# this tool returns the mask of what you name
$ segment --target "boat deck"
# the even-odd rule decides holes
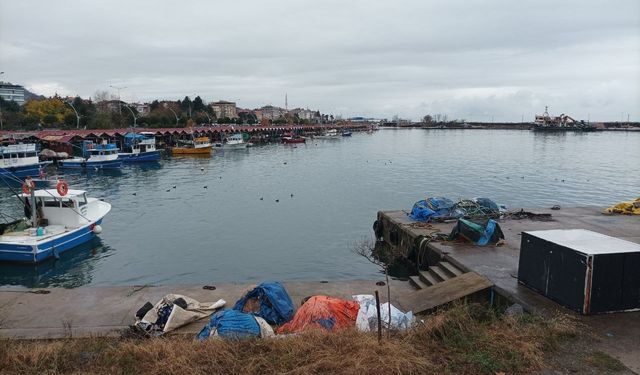
[[[32,245],[44,240],[50,239],[61,234],[73,231],[79,228],[70,228],[60,225],[50,225],[42,227],[46,230],[44,234],[36,237],[34,228],[29,228],[25,230],[5,233],[0,236],[0,242],[4,242],[18,244],[28,244]]]

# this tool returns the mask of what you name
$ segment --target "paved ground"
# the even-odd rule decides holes
[[[87,287],[72,289],[56,288],[42,289],[51,292],[47,294],[36,294],[34,289],[0,289],[0,338],[41,338],[80,337],[94,335],[104,335],[115,336],[134,322],[135,312],[147,301],[155,303],[166,294],[173,293],[186,295],[202,302],[214,302],[221,298],[227,302],[226,307],[230,308],[245,292],[254,286],[249,284],[215,284],[216,290],[205,290],[202,285],[107,287]],[[382,275],[381,280],[368,281],[320,282],[285,282],[284,284],[296,307],[300,305],[304,297],[321,294],[350,299],[352,294],[373,294],[378,289],[382,300],[386,301],[386,286],[377,286],[376,282],[385,279]],[[390,284],[392,288],[392,301],[403,292],[414,291],[407,282],[392,280]],[[204,326],[206,319],[185,327],[180,331],[197,333]]]
[[[511,299],[520,303],[528,310],[546,314],[557,310],[577,316],[594,335],[595,347],[619,359],[633,371],[640,373],[640,312],[632,312],[585,316],[574,313],[517,282],[520,243],[522,231],[553,229],[586,229],[633,242],[640,243],[640,216],[606,215],[601,214],[602,208],[594,207],[582,207],[557,210],[541,209],[529,210],[538,213],[551,213],[553,221],[517,220],[507,220],[499,223],[505,235],[506,245],[498,247],[479,247],[471,244],[455,242],[431,243],[430,248],[448,256],[450,260],[462,266],[485,276],[494,282],[495,286]],[[435,224],[430,228],[410,227],[412,222],[403,211],[387,213],[403,227],[418,234],[427,234],[438,228],[445,233],[450,233],[453,224]]]

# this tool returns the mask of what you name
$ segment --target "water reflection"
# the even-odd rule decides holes
[[[0,262],[0,282],[4,285],[19,285],[29,287],[58,287],[73,288],[90,284],[98,262],[102,259],[111,255],[115,251],[105,244],[97,237],[93,240],[61,254],[58,260],[52,259],[36,264],[21,264]]]

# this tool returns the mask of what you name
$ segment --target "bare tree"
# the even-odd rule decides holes
[[[383,254],[378,253],[375,246],[377,242],[368,238],[363,238],[360,242],[356,243],[353,248],[354,253],[363,257],[370,262],[380,267],[384,271],[387,290],[388,312],[388,316],[387,337],[390,338],[391,322],[391,296],[389,278],[389,264],[391,264],[397,255],[390,249]]]

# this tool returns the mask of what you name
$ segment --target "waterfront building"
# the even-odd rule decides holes
[[[228,117],[226,118],[234,119],[238,118],[237,110],[235,102],[224,101],[220,100],[211,104],[213,108],[216,118],[223,118]]]
[[[130,103],[129,105],[134,108],[135,108],[137,112],[141,115],[148,115],[150,112],[150,104],[148,103]]]
[[[268,105],[257,109],[254,111],[258,120],[260,121],[264,119],[265,120],[275,120],[279,118],[284,116],[287,112],[284,108],[277,107],[270,105]]]
[[[17,104],[22,105],[25,103],[25,91],[24,87],[19,85],[15,85],[8,83],[0,82],[0,97],[5,100],[9,101],[14,100]]]

